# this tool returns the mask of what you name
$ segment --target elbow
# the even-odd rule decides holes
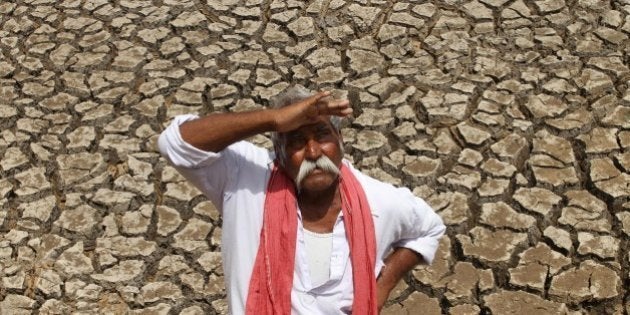
[[[156,145],[158,150],[162,156],[168,160],[168,145],[169,141],[168,139],[167,130],[164,130],[159,136]]]
[[[445,234],[446,230],[446,226],[443,222],[441,218],[441,217],[437,216],[437,221],[434,227],[435,234],[437,237],[441,237]]]

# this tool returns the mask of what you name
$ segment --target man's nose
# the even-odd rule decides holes
[[[307,141],[306,150],[306,158],[310,159],[311,160],[317,160],[322,154],[321,146],[319,142],[314,139],[310,139]]]

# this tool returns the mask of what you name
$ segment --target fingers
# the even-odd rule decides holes
[[[330,96],[331,92],[329,91],[321,91],[315,94],[314,94],[305,100],[305,103],[310,104],[315,104],[321,100],[323,98]]]
[[[318,104],[318,115],[331,115],[345,117],[350,115],[353,111],[348,100],[328,100],[322,101]]]
[[[321,91],[315,94],[300,103],[306,106],[309,117],[313,118],[317,116],[324,116],[328,115],[344,117],[351,115],[353,111],[348,100],[347,99],[341,100],[330,98],[331,92],[329,91]]]

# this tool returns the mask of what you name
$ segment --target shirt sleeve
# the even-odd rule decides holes
[[[171,123],[161,134],[158,140],[158,147],[162,156],[166,158],[173,166],[185,168],[199,168],[212,163],[220,157],[220,153],[205,151],[196,148],[183,140],[179,129],[180,125],[188,121],[198,119],[197,115],[184,115],[176,116]]]
[[[397,188],[389,184],[377,180],[354,169],[356,177],[360,179],[371,207],[376,216],[375,223],[378,222],[379,227],[377,232],[378,244],[380,244],[380,253],[384,255],[392,248],[403,247],[410,249],[421,255],[426,263],[431,264],[437,250],[440,238],[444,233],[446,228],[437,213],[423,200],[417,197],[407,188]]]
[[[431,264],[433,260],[438,247],[439,241],[445,232],[446,228],[441,219],[425,201],[419,198],[414,196],[409,192],[411,194],[413,215],[411,224],[403,224],[402,239],[393,244],[393,247],[403,247],[412,250],[421,255],[427,264]]]
[[[213,152],[201,150],[184,141],[181,136],[179,126],[187,121],[197,119],[196,115],[182,115],[174,118],[172,122],[161,134],[158,140],[158,147],[161,154],[173,167],[211,200],[218,210],[222,212],[224,198],[233,191],[238,183],[240,175],[255,168],[265,169],[272,160],[268,151],[245,141],[239,141],[218,152]]]

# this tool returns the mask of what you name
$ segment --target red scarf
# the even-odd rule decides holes
[[[268,185],[264,209],[263,225],[260,236],[260,242],[251,278],[246,305],[246,314],[283,315],[291,313],[291,293],[293,281],[297,228],[297,200],[293,182],[274,165]],[[342,164],[340,179],[343,219],[350,250],[350,257],[352,265],[354,295],[352,313],[356,314],[377,315],[377,308],[375,266],[376,248],[375,235],[372,216],[365,194],[360,184],[348,168]]]

